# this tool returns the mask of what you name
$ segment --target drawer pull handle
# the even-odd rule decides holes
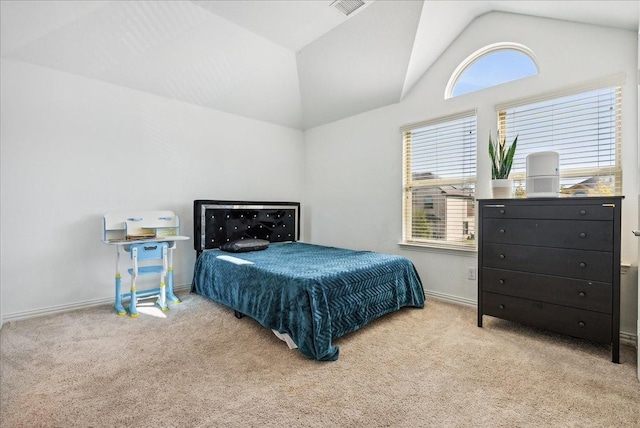
[[[499,279],[498,283],[502,285],[506,282],[505,281],[504,279]]]
[[[580,216],[581,215],[586,215],[586,210],[582,209],[579,211]]]
[[[585,327],[585,323],[583,321],[579,321],[578,324],[580,327]]]
[[[581,238],[585,238],[586,237],[586,233],[582,232],[579,234],[580,239]]]
[[[501,303],[498,307],[500,308],[498,309],[502,309],[501,310],[505,308],[506,307],[502,304]]]
[[[504,209],[500,209],[499,212],[501,214],[505,214],[505,210]]]
[[[504,235],[505,231],[504,229],[500,229],[499,231],[502,235],[503,233]]]
[[[500,254],[499,257],[501,259],[505,259],[505,255],[504,254]]]
[[[586,295],[586,293],[582,291],[581,291],[577,294],[581,297],[585,297]]]
[[[580,262],[579,265],[581,268],[585,268],[586,267],[586,263],[582,262]]]

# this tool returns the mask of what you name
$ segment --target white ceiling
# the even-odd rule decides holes
[[[365,6],[346,17],[331,6],[333,0],[263,1],[21,1],[1,0],[0,5],[0,52],[2,57],[26,62],[202,106],[298,129],[306,129],[400,101],[454,39],[477,17],[491,11],[501,11],[580,22],[638,31],[640,14],[640,1],[437,1],[365,0]]]

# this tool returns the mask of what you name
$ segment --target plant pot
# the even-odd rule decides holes
[[[492,192],[493,198],[498,199],[507,199],[513,197],[513,181],[510,179],[493,179],[491,183],[492,183]]]

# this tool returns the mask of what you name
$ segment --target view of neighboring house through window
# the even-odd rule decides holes
[[[475,111],[462,114],[406,126],[402,128],[404,144],[403,239],[405,243],[430,244],[449,246],[458,246],[475,248],[475,209],[474,205],[476,174],[476,116]]]
[[[559,155],[560,192],[574,196],[620,195],[621,189],[621,87],[607,87],[532,102],[526,100],[516,105],[498,106],[498,125],[501,136],[505,136],[509,144],[518,134],[518,142],[511,175],[515,182],[517,196],[525,196],[526,172],[526,157],[531,153],[545,151],[556,151]]]

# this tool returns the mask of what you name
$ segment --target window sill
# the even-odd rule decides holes
[[[407,250],[428,251],[442,252],[463,253],[468,255],[477,254],[477,249],[475,246],[471,247],[466,247],[448,244],[424,243],[417,243],[401,242],[397,244],[402,248]]]

